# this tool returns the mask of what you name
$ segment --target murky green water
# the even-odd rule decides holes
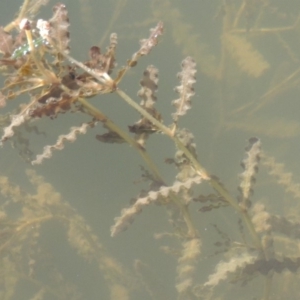
[[[32,166],[27,162],[42,152],[44,146],[54,144],[60,134],[68,134],[70,127],[92,120],[87,114],[66,112],[53,119],[45,117],[29,122],[39,131],[30,131],[25,126],[1,148],[0,205],[0,299],[6,299],[247,299],[298,299],[299,237],[299,141],[300,131],[299,110],[300,12],[297,1],[238,0],[224,1],[175,1],[161,0],[145,1],[131,0],[125,1],[67,0],[66,5],[70,22],[70,55],[80,61],[87,61],[90,46],[98,45],[104,53],[109,41],[110,32],[118,33],[117,58],[117,71],[139,48],[139,40],[149,36],[149,30],[161,20],[164,24],[164,34],[149,55],[140,59],[136,67],[129,70],[119,87],[137,102],[141,77],[146,67],[151,64],[159,68],[159,77],[156,108],[161,114],[165,125],[171,124],[174,108],[170,103],[179,96],[173,89],[180,84],[176,77],[185,56],[192,56],[197,64],[197,80],[191,109],[179,120],[178,128],[187,128],[193,133],[199,161],[209,174],[216,175],[234,199],[240,199],[240,163],[246,156],[244,149],[249,138],[255,136],[261,140],[264,157],[255,176],[254,194],[249,198],[252,205],[245,213],[222,200],[215,202],[210,194],[216,193],[206,181],[195,187],[193,197],[197,198],[200,193],[207,202],[191,202],[187,205],[188,215],[197,236],[189,236],[182,208],[174,208],[171,200],[147,206],[138,214],[127,230],[112,238],[110,228],[123,209],[131,206],[141,191],[149,189],[149,184],[141,177],[145,163],[134,147],[123,144],[107,144],[99,142],[94,136],[107,132],[100,123],[78,137],[74,143],[66,142],[63,151],[54,151],[51,159],[47,159],[40,165]],[[164,134],[152,134],[146,145],[147,152],[160,171],[165,182],[169,187],[175,182],[178,169],[164,161],[174,158],[175,150],[173,141]],[[87,99],[124,130],[141,117],[114,92]],[[0,3],[1,25],[5,25],[14,18],[21,3],[7,0]],[[10,113],[22,103],[29,103],[29,95],[23,95],[8,101],[3,113]],[[54,1],[49,1],[36,18],[51,19]],[[252,208],[258,203],[265,205],[260,212]],[[256,233],[254,238],[246,222],[247,218]],[[271,166],[271,177],[266,166]],[[37,173],[25,172],[31,168]]]

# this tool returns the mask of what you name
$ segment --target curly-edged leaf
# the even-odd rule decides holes
[[[179,95],[180,97],[172,102],[173,106],[176,108],[176,112],[172,116],[176,123],[179,117],[185,115],[187,111],[191,108],[191,97],[195,94],[193,86],[196,81],[195,77],[196,71],[196,62],[190,57],[186,57],[182,62],[182,71],[177,74],[178,78],[180,81],[180,85],[175,88],[175,90]]]

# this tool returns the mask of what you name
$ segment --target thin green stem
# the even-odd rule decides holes
[[[133,139],[124,131],[119,127],[111,120],[97,108],[95,107],[83,98],[79,98],[78,100],[88,111],[91,115],[104,124],[108,128],[112,131],[116,133],[123,139],[131,146],[135,149],[136,149],[147,165],[151,171],[157,181],[163,184],[162,176],[160,174],[157,168],[143,147],[139,144]]]
[[[177,146],[186,156],[191,162],[197,172],[204,180],[208,180],[212,186],[234,209],[240,213],[250,232],[255,244],[258,249],[262,249],[261,242],[246,211],[242,211],[235,199],[231,197],[231,196],[222,185],[218,183],[215,179],[210,177],[205,169],[201,165],[194,156],[180,140],[174,135],[174,131],[169,128],[156,119],[144,109],[122,90],[116,86],[112,78],[107,73],[101,72],[98,74],[93,70],[84,65],[65,53],[62,53],[64,57],[84,70],[96,79],[101,83],[106,85],[109,88],[110,92],[114,91],[133,108],[138,111],[141,115],[147,119],[163,133],[173,140]],[[84,100],[84,107],[90,107],[95,117],[100,120],[102,119],[108,127],[111,126],[111,130],[117,133],[125,140],[136,149],[146,162],[149,167],[152,171],[156,178],[160,178],[162,183],[163,181],[158,172],[153,170],[153,166],[152,162],[148,160],[148,156],[143,148],[132,139],[124,132],[117,128],[115,128],[115,124],[102,114],[98,115],[97,109],[91,106],[91,104]],[[184,210],[182,210],[191,236],[196,236],[196,231],[191,221],[187,208]],[[175,201],[183,209],[183,205],[179,202]],[[79,101],[83,104],[82,100]]]
[[[129,96],[123,91],[119,88],[116,89],[117,94],[131,106],[139,112],[139,113],[150,121],[151,121],[153,125],[154,125],[158,128],[165,134],[171,137],[173,134],[171,130],[156,119],[145,110]]]
[[[245,211],[239,206],[237,202],[226,190],[217,180],[209,176],[207,171],[201,165],[194,156],[189,150],[174,134],[171,130],[156,119],[146,111],[139,105],[129,96],[123,91],[118,88],[116,90],[117,94],[131,106],[139,112],[142,116],[146,118],[150,121],[165,134],[171,138],[175,143],[180,150],[183,151],[186,156],[190,161],[193,166],[199,175],[204,179],[209,181],[211,185],[231,206],[240,214],[246,225],[254,241],[256,248],[262,250],[262,247],[260,239],[255,230],[247,211]]]
[[[123,91],[117,87],[116,91],[119,95],[122,98],[131,106],[135,109],[143,116],[153,123],[157,128],[161,130],[161,132],[165,134],[171,138],[173,140],[180,150],[182,150],[187,157],[192,163],[194,167],[199,174],[204,179],[208,180],[210,178],[205,170],[199,163],[192,154],[184,145],[174,134],[172,130],[164,125],[158,120],[156,119],[133,100]]]
[[[120,128],[106,116],[97,108],[95,107],[83,98],[79,98],[78,100],[88,111],[91,115],[104,124],[108,128],[112,131],[116,133],[121,137],[131,146],[136,149],[145,162],[148,167],[154,176],[156,181],[162,183],[160,184],[166,185],[163,179],[156,166],[151,159],[145,149]],[[197,236],[197,232],[192,222],[187,206],[182,203],[181,202],[176,195],[171,195],[171,199],[179,208],[186,223],[188,230],[188,237],[193,238]]]

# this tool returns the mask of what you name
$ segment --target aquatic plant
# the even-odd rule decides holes
[[[270,155],[261,150],[263,142],[257,137],[249,138],[238,184],[238,195],[203,167],[197,154],[195,138],[191,131],[181,126],[182,118],[192,110],[197,68],[196,61],[189,55],[182,60],[181,69],[177,74],[178,84],[175,88],[178,97],[171,102],[173,106],[169,124],[165,123],[157,107],[159,82],[158,69],[150,64],[143,72],[138,93],[140,104],[126,93],[121,84],[130,71],[156,47],[164,33],[164,21],[171,22],[174,27],[182,25],[175,38],[175,44],[184,44],[184,52],[192,52],[197,37],[185,35],[190,27],[180,22],[180,13],[167,1],[153,1],[153,15],[161,18],[133,54],[121,68],[117,67],[118,35],[112,32],[105,53],[97,45],[90,48],[88,61],[80,62],[71,55],[69,30],[70,24],[67,7],[61,3],[56,4],[49,19],[36,19],[35,14],[46,1],[29,1],[25,0],[16,19],[0,29],[1,70],[5,80],[0,92],[1,107],[12,106],[8,113],[1,115],[3,131],[1,143],[4,148],[11,141],[23,158],[35,167],[52,158],[57,150],[63,150],[66,143],[75,141],[101,123],[106,132],[95,136],[95,142],[109,143],[116,147],[127,143],[143,161],[142,177],[148,184],[114,220],[110,233],[115,239],[135,225],[134,220],[141,217],[142,210],[154,203],[167,212],[171,231],[155,234],[156,239],[169,238],[177,245],[161,248],[167,255],[176,257],[176,274],[170,274],[175,284],[170,287],[161,286],[147,263],[136,258],[131,271],[108,251],[85,219],[41,176],[31,169],[25,173],[35,190],[29,193],[20,186],[13,184],[6,174],[0,175],[1,208],[0,213],[0,268],[1,299],[20,298],[19,290],[25,285],[30,291],[30,299],[87,299],[63,270],[51,262],[46,272],[41,241],[46,223],[53,223],[64,228],[69,245],[82,258],[100,271],[106,291],[100,296],[109,299],[218,299],[237,297],[241,299],[280,299],[288,294],[291,299],[299,298],[298,290],[288,286],[277,296],[273,295],[280,287],[297,281],[300,258],[298,252],[299,224],[296,212],[294,219],[290,218],[291,208],[284,212],[273,212],[269,204],[252,196],[259,165],[267,167],[268,171],[278,182],[271,187],[283,187],[285,192],[298,199],[300,192],[290,173]],[[251,42],[247,34],[260,34],[268,32],[267,28],[259,28],[257,24],[268,3],[264,1],[245,1],[239,6],[234,6],[232,1],[224,1],[221,8],[223,15],[222,53],[219,65],[203,45],[199,48],[205,57],[200,59],[201,72],[221,83],[223,101],[230,61],[234,61],[240,72],[254,78],[261,77],[271,65]],[[46,145],[39,155],[30,148],[29,138],[22,135],[22,129],[39,134],[39,125],[42,119],[49,118],[55,123],[62,122],[69,113],[84,115],[87,121],[72,126],[68,133],[60,134],[54,144]],[[100,96],[104,98],[113,93],[140,114],[140,119],[123,129],[101,110],[101,103],[94,106],[92,99]],[[170,184],[148,151],[149,141],[158,134],[171,141],[177,152],[164,161],[178,171]],[[294,73],[263,95],[260,103],[234,104],[230,116],[244,117],[244,122],[237,122],[236,129],[247,125],[248,118],[267,104],[267,95],[278,92],[296,78]],[[203,230],[212,227],[211,235],[218,238],[209,254],[203,251],[211,241],[203,236]],[[220,134],[221,127],[232,128],[234,121],[227,121],[227,111],[221,114],[216,135]],[[199,224],[198,219],[213,213],[220,219],[213,224]],[[298,17],[295,25],[268,31],[274,32],[291,31],[298,27]],[[29,101],[19,104],[16,100],[28,97]],[[238,28],[243,17],[245,28]]]

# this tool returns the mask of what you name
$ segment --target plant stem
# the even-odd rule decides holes
[[[103,73],[98,74],[92,70],[65,53],[62,53],[68,60],[84,70],[100,82],[105,84],[110,90],[111,92],[114,91],[133,108],[139,112],[142,116],[146,118],[163,133],[173,140],[177,146],[186,156],[190,161],[196,171],[204,180],[208,180],[213,188],[241,215],[250,233],[254,240],[255,245],[257,249],[262,250],[261,242],[254,228],[248,213],[243,211],[235,200],[218,181],[208,175],[207,171],[201,165],[194,156],[180,140],[175,136],[173,131],[156,119],[144,109],[122,90],[118,87],[107,73]],[[164,182],[152,162],[143,148],[118,127],[104,115],[101,113],[88,102],[82,99],[83,100],[79,100],[83,105],[89,109],[96,118],[105,123],[108,128],[117,133],[132,146],[136,148],[154,174],[155,178],[158,178],[161,183]],[[187,209],[184,213],[189,232],[192,236],[196,235],[196,231],[190,219]]]
[[[161,175],[160,175],[159,171],[153,162],[144,148],[133,139],[124,131],[105,115],[97,108],[95,107],[83,98],[79,98],[78,100],[88,111],[91,115],[104,124],[108,128],[112,131],[116,133],[123,139],[131,146],[136,149],[147,165],[151,171],[154,176],[156,181],[160,183],[165,185]]]
[[[108,128],[112,131],[116,133],[121,137],[131,146],[138,151],[138,152],[143,159],[154,176],[156,181],[161,184],[167,186],[157,168],[143,147],[140,145],[125,132],[122,130],[113,122],[98,109],[91,104],[83,98],[79,98],[78,100],[88,111],[91,115],[104,124]],[[192,222],[187,206],[183,204],[180,200],[176,195],[171,195],[171,199],[179,208],[186,223],[188,230],[188,238],[194,238],[197,236],[197,232]]]
[[[123,91],[118,88],[116,90],[117,94],[131,106],[139,112],[142,116],[146,118],[150,121],[165,134],[171,138],[175,143],[180,150],[183,151],[186,156],[190,161],[193,166],[197,172],[203,179],[208,180],[212,187],[240,214],[246,225],[254,241],[254,243],[257,249],[262,250],[261,241],[255,230],[247,211],[243,211],[237,202],[217,180],[210,176],[209,176],[207,172],[201,165],[194,156],[188,149],[174,134],[171,130],[156,119],[145,110]]]

